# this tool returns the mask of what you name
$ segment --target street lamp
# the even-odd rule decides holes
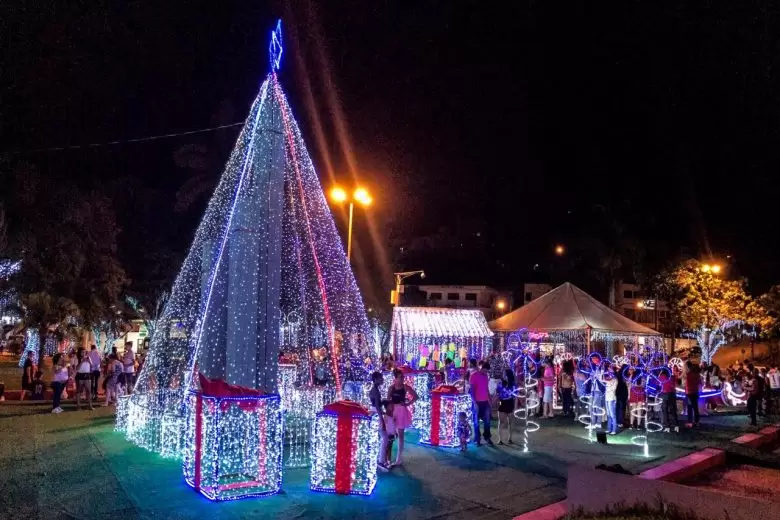
[[[722,269],[720,265],[718,264],[710,264],[704,263],[706,264],[702,264],[701,269],[702,272],[716,274],[716,275],[720,273]]]
[[[562,256],[565,252],[565,248],[564,246],[559,244],[559,245],[556,246],[554,250],[556,255],[558,256]]]
[[[502,311],[505,309],[506,305],[505,301],[499,299],[496,305],[496,306],[498,310]]]
[[[354,205],[356,202],[364,207],[368,206],[374,201],[366,189],[359,187],[354,190],[351,197],[343,188],[336,186],[330,190],[330,199],[339,204],[349,201],[349,207],[348,237],[347,252],[348,262],[351,262],[352,233]]]
[[[400,302],[400,289],[402,281],[407,278],[415,275],[419,274],[421,278],[425,279],[425,272],[422,270],[416,270],[418,271],[413,271],[394,273],[396,285],[395,290],[391,294],[391,304],[398,306]]]

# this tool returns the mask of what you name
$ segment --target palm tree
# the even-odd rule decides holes
[[[645,282],[644,269],[645,250],[634,233],[634,229],[631,224],[632,220],[631,203],[627,199],[616,207],[612,207],[598,204],[591,208],[590,218],[586,220],[586,227],[581,239],[581,247],[590,275],[608,290],[608,304],[612,309],[616,308],[616,295],[617,287],[621,280],[627,277],[631,278],[640,285]]]

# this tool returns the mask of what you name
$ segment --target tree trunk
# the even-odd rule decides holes
[[[608,304],[609,307],[614,310],[616,309],[616,288],[620,280],[615,279],[614,277],[610,277],[609,285]]]
[[[46,340],[48,333],[48,328],[45,324],[41,324],[38,329],[39,337],[38,361],[38,365],[42,366],[44,358],[45,350],[45,346]]]

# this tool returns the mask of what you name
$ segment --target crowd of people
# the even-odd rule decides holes
[[[756,416],[765,413],[780,414],[780,371],[776,365],[767,370],[756,368],[750,363],[741,363],[722,371],[718,365],[688,362],[669,369],[655,371],[657,377],[648,382],[644,373],[629,366],[627,360],[623,364],[605,363],[585,358],[580,360],[568,359],[558,365],[549,357],[509,365],[505,356],[496,350],[484,360],[470,359],[466,369],[457,369],[451,359],[445,359],[442,368],[435,373],[433,385],[447,384],[456,386],[473,397],[473,421],[470,425],[465,414],[458,418],[458,432],[463,450],[470,441],[480,447],[483,442],[493,446],[491,420],[497,418],[498,444],[513,444],[512,432],[516,409],[532,402],[529,417],[547,419],[556,416],[555,402],[559,403],[561,416],[602,426],[608,435],[616,435],[625,429],[633,430],[644,429],[649,421],[660,424],[663,432],[680,432],[681,422],[678,416],[678,388],[685,389],[682,410],[687,413],[687,427],[694,428],[700,424],[700,392],[729,385],[736,395],[744,396],[751,425],[757,424]],[[386,399],[381,396],[382,372],[373,373],[372,403],[382,418],[383,447],[379,466],[386,469],[401,463],[403,448],[403,432],[412,422],[407,410],[417,397],[413,389],[404,383],[403,372],[396,367],[392,355],[385,355],[381,362],[382,370],[394,372],[394,383]],[[398,450],[395,463],[390,463],[393,440],[398,439]],[[718,406],[718,399],[707,400],[707,407],[714,412]],[[536,384],[528,386],[526,378],[526,369]]]
[[[66,352],[57,352],[52,359],[52,380],[47,384],[43,379],[43,371],[34,365],[34,352],[28,352],[23,366],[21,400],[45,400],[47,387],[51,389],[52,413],[63,413],[62,400],[71,396],[75,399],[77,409],[82,409],[82,404],[92,410],[102,395],[104,406],[116,405],[119,395],[126,395],[132,392],[136,377],[143,363],[143,357],[135,355],[132,342],[127,342],[121,355],[116,346],[105,356],[93,344],[90,349],[80,348]]]

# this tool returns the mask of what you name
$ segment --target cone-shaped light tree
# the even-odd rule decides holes
[[[315,170],[277,76],[282,55],[281,24],[272,33],[270,51],[271,69],[250,109],[249,114],[218,185],[210,201],[160,319],[128,410],[153,421],[161,414],[181,412],[184,394],[192,385],[198,372],[233,384],[275,392],[277,388],[277,365],[280,351],[297,354],[300,360],[298,378],[300,383],[311,383],[315,350],[318,362],[325,363],[333,385],[341,386],[350,357],[366,357],[372,350],[370,328],[360,295]]]

